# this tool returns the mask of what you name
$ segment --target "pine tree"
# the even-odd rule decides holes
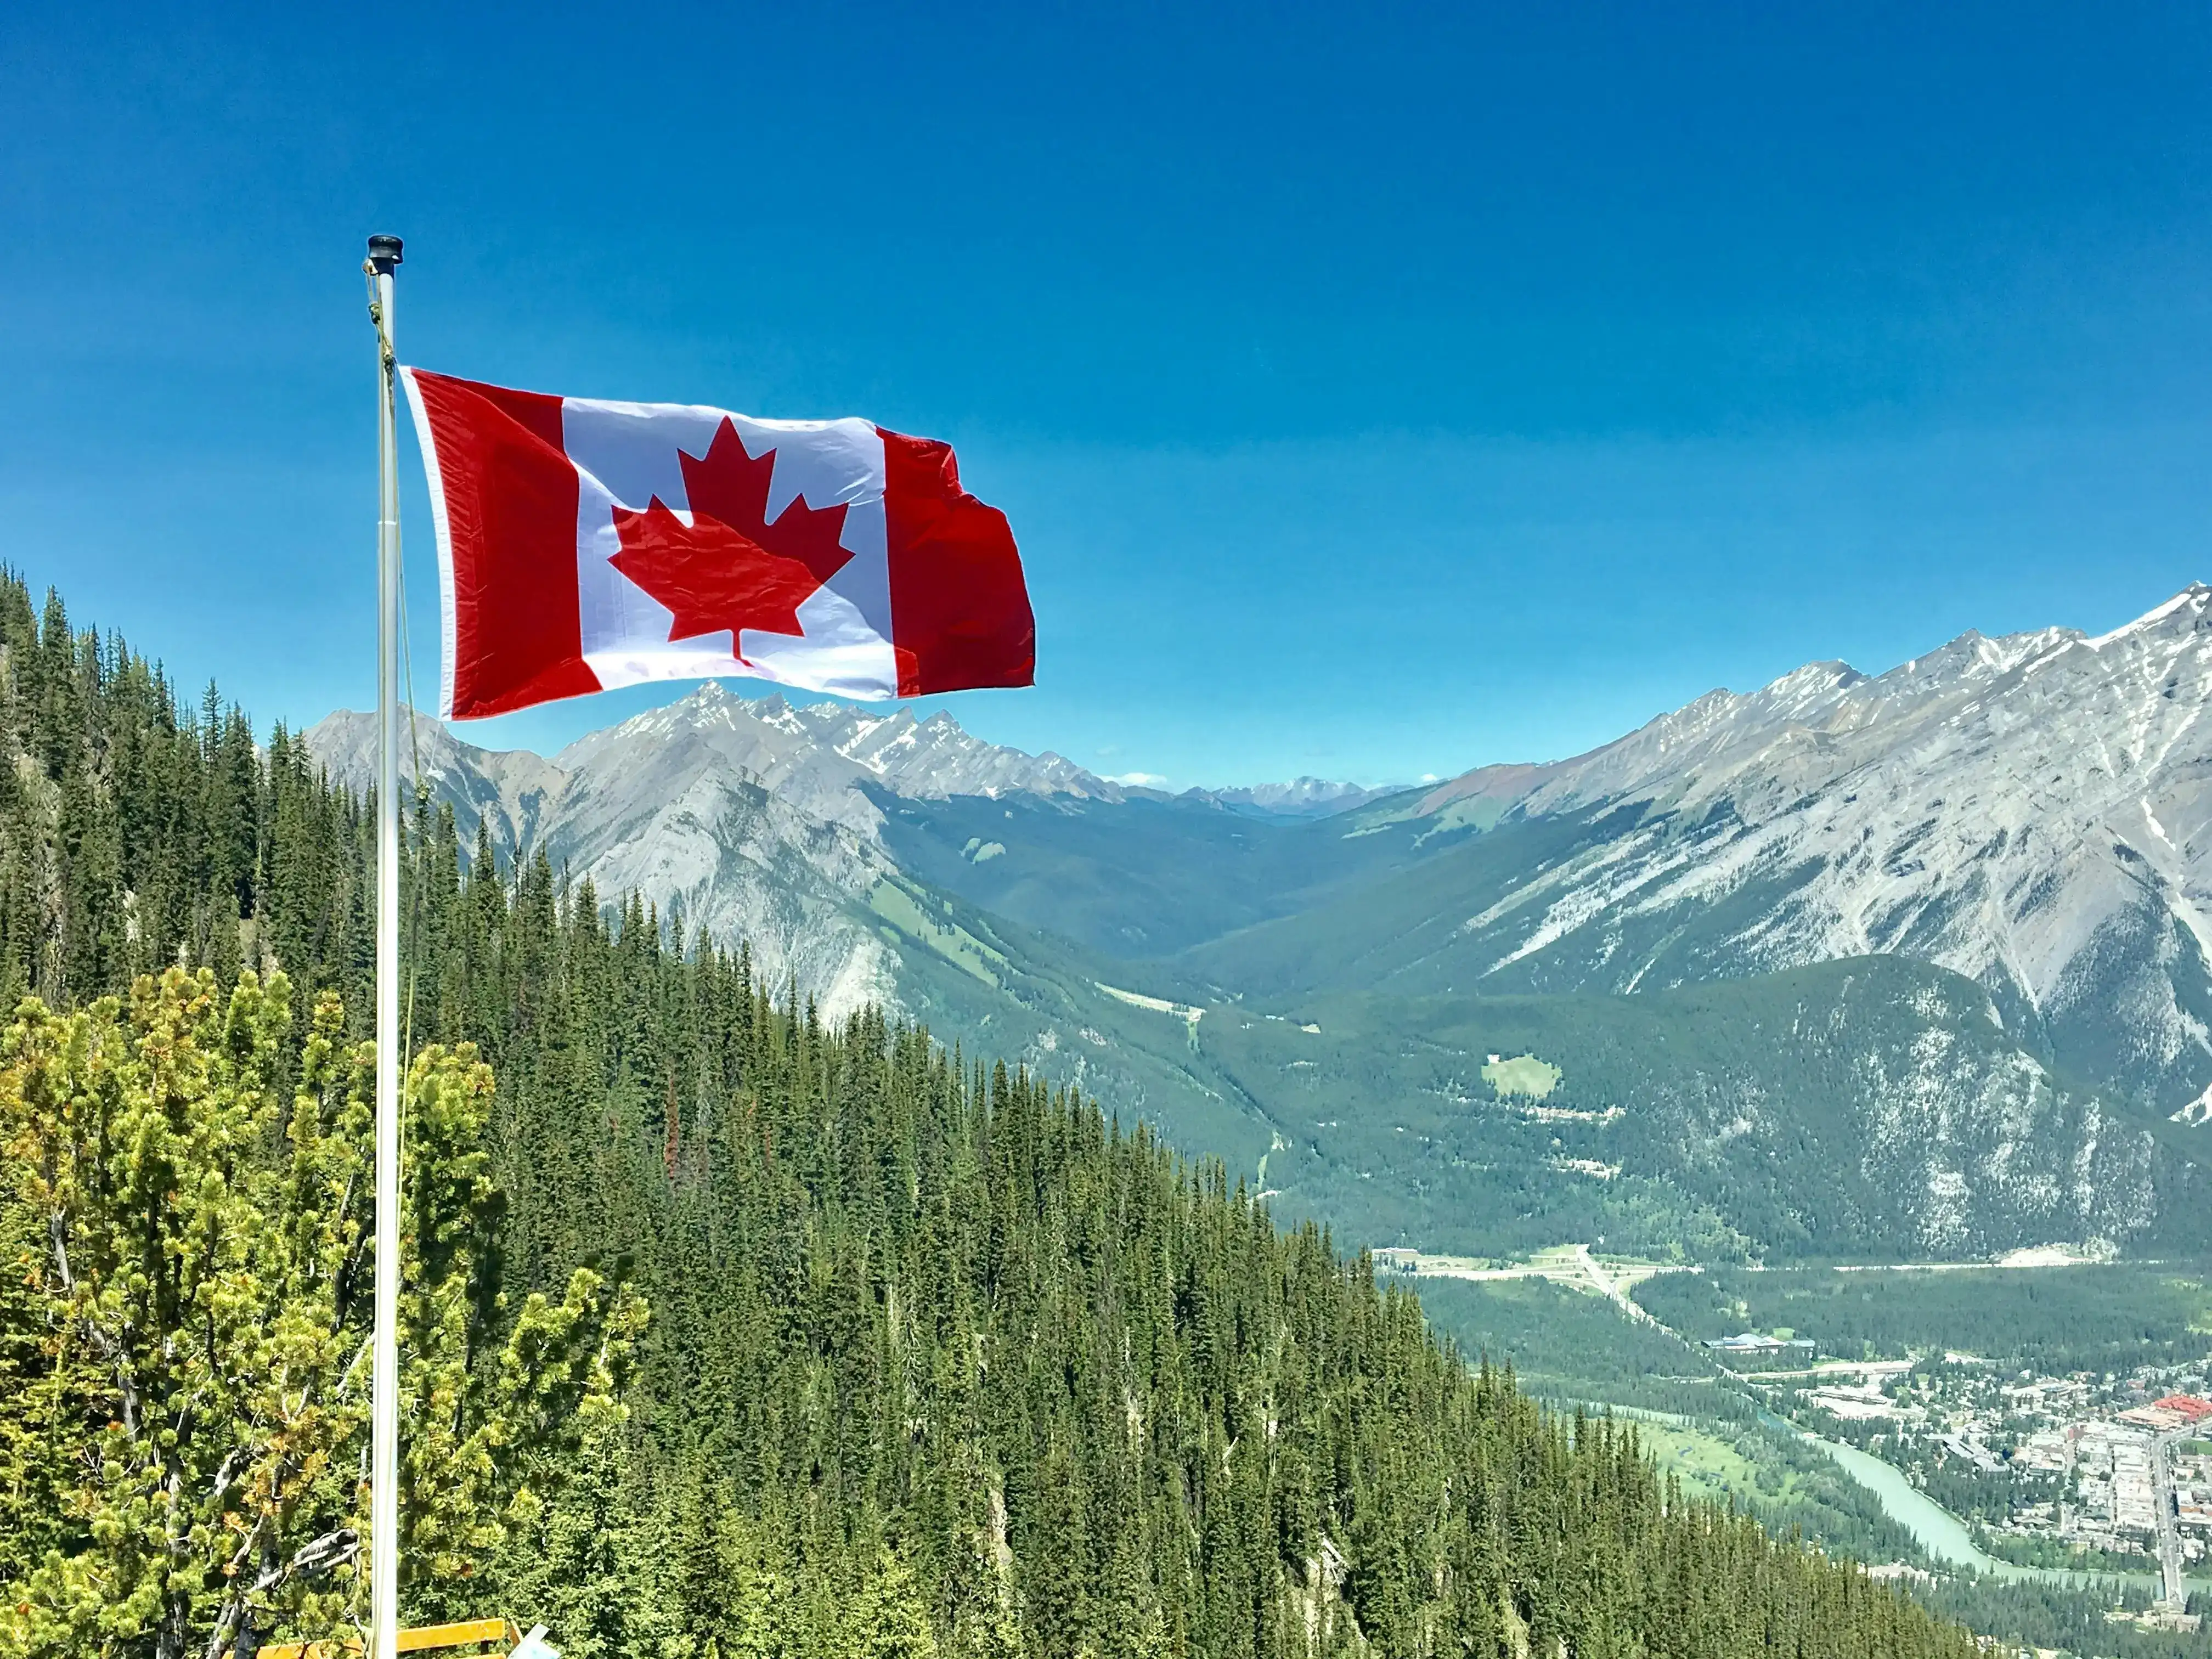
[[[348,1618],[348,1584],[360,1553],[358,1468],[365,1439],[365,1337],[373,1218],[367,1200],[371,1055],[341,1044],[342,1014],[327,999],[298,1058],[298,1089],[284,1099],[289,984],[244,972],[226,998],[207,969],[193,978],[176,969],[138,983],[127,1016],[111,999],[64,1016],[27,1000],[0,1038],[0,1135],[12,1184],[3,1214],[43,1218],[42,1230],[15,1228],[14,1271],[25,1283],[4,1339],[25,1387],[0,1399],[0,1445],[37,1448],[33,1477],[69,1469],[40,1553],[15,1560],[12,1610],[0,1613],[0,1649],[33,1655],[144,1648],[162,1659],[230,1653],[278,1624],[322,1636]],[[417,1057],[404,1094],[412,1107],[404,1270],[404,1565],[423,1602],[477,1571],[540,1486],[556,1483],[580,1432],[609,1416],[643,1309],[629,1289],[579,1267],[559,1300],[534,1293],[510,1310],[499,1286],[495,1198],[478,1143],[489,1075],[469,1052],[428,1048]]]

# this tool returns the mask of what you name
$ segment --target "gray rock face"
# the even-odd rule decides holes
[[[611,898],[633,891],[726,941],[744,937],[771,982],[792,977],[834,1017],[873,1000],[897,1006],[898,953],[868,921],[862,907],[891,868],[877,840],[883,817],[864,785],[922,799],[1017,792],[1118,800],[1118,788],[1063,759],[985,744],[942,713],[920,721],[903,710],[883,715],[836,703],[793,708],[779,696],[750,701],[710,681],[684,699],[580,739],[549,761],[527,751],[489,751],[465,744],[434,718],[417,718],[402,768],[411,779],[416,764],[439,799],[453,803],[465,842],[483,820],[502,858],[547,856]],[[374,779],[374,716],[340,710],[307,732],[308,748],[336,775],[362,789]]]
[[[1036,756],[977,739],[942,711],[920,721],[903,708],[886,714],[832,702],[793,708],[775,694],[757,701],[737,696],[709,681],[680,701],[589,735],[560,751],[551,763],[566,775],[601,776],[608,787],[638,789],[637,761],[648,757],[656,784],[701,769],[748,776],[809,815],[872,836],[882,817],[860,786],[878,785],[896,794],[925,799],[1022,792],[1118,801],[1121,788],[1049,752]]]
[[[1935,961],[1988,986],[2009,1024],[2043,1029],[2076,1072],[2189,1119],[2212,1110],[2212,589],[2195,585],[2138,621],[2099,639],[2057,628],[1992,639],[1972,633],[1887,673],[1869,678],[1838,663],[1813,663],[1748,696],[1717,690],[1589,755],[1513,776],[1497,768],[1438,787],[1418,808],[1449,823],[1479,803],[1508,821],[1631,809],[1624,832],[1539,872],[1463,920],[1462,933],[1491,952],[1485,972],[1506,978],[1540,961],[1552,980],[1620,990],[1881,951]]]
[[[401,770],[410,781],[419,772],[437,799],[453,802],[466,837],[472,838],[479,819],[489,823],[495,844],[505,852],[536,846],[550,810],[567,787],[567,774],[532,751],[490,751],[460,742],[436,717],[417,713],[410,720],[403,714]],[[365,793],[374,783],[378,745],[374,714],[341,709],[325,717],[304,734],[309,750],[333,776]]]

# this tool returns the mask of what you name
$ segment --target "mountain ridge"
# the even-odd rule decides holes
[[[1750,694],[1713,691],[1589,754],[1519,772],[1485,768],[1431,791],[1402,816],[1489,833],[1517,823],[1612,816],[1615,830],[1462,911],[1449,978],[1514,987],[1542,964],[1549,982],[1620,991],[1887,951],[1927,959],[1989,986],[2010,1021],[2053,1032],[2054,1047],[2098,1081],[2201,1116],[2212,1091],[2212,728],[2199,718],[2212,698],[2212,589],[2196,583],[2134,622],[2097,638],[2056,627],[1991,639],[1972,631],[1879,676],[1835,663],[1810,664]],[[2112,1032],[2103,1006],[2123,1007],[2134,1036]],[[1761,888],[1766,902],[1723,914]]]
[[[1367,793],[1320,781],[1170,795],[976,740],[951,720],[741,698],[714,685],[544,757],[427,738],[422,767],[441,799],[483,821],[503,856],[534,854],[753,949],[765,972],[813,994],[831,1018],[872,1001],[1017,1055],[1244,1168],[1285,1206],[1379,1242],[1534,1244],[1561,1226],[1729,1253],[1961,1251],[2104,1236],[2193,1249],[2199,1124],[2212,1115],[2212,590],[2195,586],[2119,630],[1966,634],[1880,675],[1815,661],[1747,693],[1713,690],[1582,757],[1482,768],[1423,788]],[[1565,1115],[1531,1128],[1477,1076],[1482,1042],[1523,1044],[1561,1071]],[[366,716],[332,717],[307,738],[326,763],[364,781]],[[2038,1164],[2099,1172],[2089,1186],[2044,1182]]]

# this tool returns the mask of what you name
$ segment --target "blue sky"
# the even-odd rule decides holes
[[[357,263],[367,232],[403,234],[402,355],[434,368],[566,393],[707,402],[775,416],[855,414],[956,441],[969,484],[1012,516],[1040,617],[1039,686],[948,700],[982,734],[1187,785],[1317,773],[1374,782],[1580,750],[1719,684],[1745,689],[1817,657],[1878,671],[1969,628],[2112,627],[2212,569],[2212,15],[2201,8],[2051,7],[603,7],[15,8],[1,27],[0,556],[167,664],[190,691],[212,676],[266,724],[373,697],[373,388]],[[480,724],[474,741],[547,747],[675,692],[635,691]],[[434,684],[434,573],[418,475],[409,482],[418,681]]]

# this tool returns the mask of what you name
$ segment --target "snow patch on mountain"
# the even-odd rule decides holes
[[[1749,695],[1716,690],[1591,754],[1541,768],[1486,769],[1431,791],[1417,811],[1454,815],[1478,797],[1516,818],[1630,811],[1630,824],[1614,837],[1539,872],[1462,924],[1497,946],[1489,971],[1573,955],[1590,982],[1616,990],[1696,977],[1676,960],[1684,931],[1717,927],[1726,937],[1700,948],[1745,972],[1881,951],[1932,960],[2003,992],[2027,1017],[2107,1033],[2108,1076],[2171,1106],[2212,1082],[2206,989],[2212,982],[2212,589],[2196,585],[2125,627],[2094,639],[2058,627],[1992,639],[1973,632],[1877,677],[1832,662],[1810,664]]]
[[[860,911],[866,896],[893,867],[878,842],[883,817],[871,790],[921,799],[1017,793],[1118,800],[1121,790],[1060,757],[993,745],[967,732],[948,714],[880,714],[829,702],[796,708],[779,696],[748,700],[710,681],[684,698],[580,739],[549,761],[527,751],[489,751],[462,743],[439,720],[417,716],[403,746],[403,772],[421,775],[438,799],[453,804],[465,842],[482,821],[501,859],[544,855],[574,879],[589,878],[609,902],[635,890],[659,910],[726,941],[744,938],[771,983],[793,978],[834,1018],[872,1001],[896,1007],[898,955]],[[307,732],[307,747],[335,775],[364,789],[374,775],[375,717],[340,710]]]
[[[759,700],[738,696],[711,680],[682,700],[588,735],[556,754],[551,765],[568,775],[626,771],[638,755],[678,751],[686,768],[732,773],[751,778],[804,811],[873,836],[883,819],[863,786],[878,785],[900,795],[925,799],[1018,793],[1113,800],[1121,799],[1121,788],[1050,751],[1036,756],[976,738],[942,710],[921,720],[904,708],[885,714],[829,701],[794,708],[778,694]]]

